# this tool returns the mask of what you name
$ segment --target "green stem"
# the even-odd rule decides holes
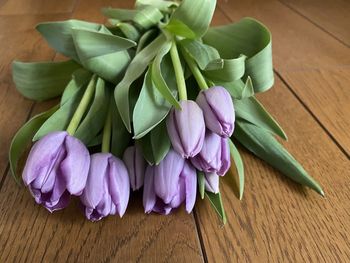
[[[101,151],[105,153],[109,153],[110,152],[111,136],[112,124],[111,107],[109,107],[109,110],[106,119],[103,132],[102,143],[102,147]]]
[[[182,67],[175,40],[174,39],[171,47],[170,52],[170,53],[174,69],[175,73],[176,80],[179,93],[179,96],[180,100],[187,100],[187,96],[186,85],[183,71]]]
[[[88,85],[80,102],[68,126],[66,130],[70,135],[74,135],[75,132],[78,127],[85,112],[90,102],[95,90],[96,75],[93,75]]]
[[[186,62],[195,78],[200,88],[200,89],[204,90],[208,89],[208,85],[204,77],[201,72],[196,63],[188,53],[186,50],[182,49],[181,48],[182,54]]]

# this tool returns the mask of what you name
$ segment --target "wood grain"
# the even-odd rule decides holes
[[[283,78],[288,75],[287,82],[300,99],[317,118],[327,130],[334,131],[334,119],[346,130],[350,130],[349,109],[350,90],[343,86],[348,86],[347,77],[343,76],[335,81],[334,72],[339,70],[348,71],[350,64],[350,49],[316,26],[286,6],[277,1],[261,1],[249,0],[247,1],[220,1],[219,6],[228,19],[235,21],[244,16],[251,16],[256,18],[263,22],[272,32],[273,43],[274,65],[277,72],[281,74]],[[333,135],[335,139],[347,154],[350,155],[350,149],[349,138],[341,130],[337,130]],[[294,72],[301,72],[306,79],[303,81],[298,79],[299,75]],[[304,86],[303,82],[309,82],[308,88]],[[328,97],[323,95],[328,93]]]
[[[51,215],[43,208],[35,204],[28,191],[15,185],[14,181],[7,174],[0,193],[0,211],[3,211],[0,216],[0,262],[120,262],[175,262],[179,260],[183,262],[203,262],[202,254],[196,230],[196,226],[193,216],[186,214],[183,209],[170,216],[166,217],[155,215],[145,215],[142,206],[142,200],[140,194],[134,195],[129,205],[127,213],[122,220],[116,217],[111,217],[97,223],[91,223],[84,218],[76,202],[67,209]],[[100,12],[100,8],[107,5],[118,5],[118,2],[104,1],[84,1],[75,7],[73,17],[77,19],[83,19],[102,23],[104,19]],[[33,114],[40,112],[50,107],[55,102],[50,102],[34,104]],[[9,71],[6,75],[10,84],[8,89],[14,90]],[[12,45],[13,55],[18,56],[16,48],[23,48],[18,45]],[[19,126],[24,121],[25,113],[22,118],[15,116]],[[27,100],[28,106],[24,112],[28,114],[28,110],[31,103]],[[16,110],[15,104],[9,104],[10,109]],[[4,138],[7,142],[13,135],[12,130],[8,138]],[[4,165],[7,161],[7,157],[2,157]],[[36,58],[30,56],[31,49],[27,60]],[[15,125],[6,124],[11,127]]]
[[[298,12],[337,38],[345,44],[350,46],[350,20],[349,16],[350,10],[350,2],[342,0],[323,1],[315,0],[282,0],[281,2]]]
[[[31,14],[38,14],[61,13],[72,12],[76,1],[74,0],[61,0],[57,1],[37,0],[33,1],[23,0],[18,0],[14,1],[8,0],[2,0],[0,3],[0,15],[8,15]]]

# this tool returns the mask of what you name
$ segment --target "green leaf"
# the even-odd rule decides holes
[[[235,110],[236,116],[249,122],[270,132],[279,136],[283,139],[287,140],[287,136],[283,130],[280,126],[258,101],[255,97],[248,97],[250,98],[239,100],[234,100]]]
[[[178,109],[182,108],[181,107],[179,103],[175,97],[177,93],[173,90],[170,90],[170,89],[163,77],[161,67],[162,62],[165,55],[168,54],[172,44],[170,41],[168,41],[164,43],[164,44],[160,49],[154,60],[152,64],[152,80],[154,84],[154,85],[166,100],[171,104]]]
[[[71,80],[65,88],[61,98],[60,104],[61,106],[66,102],[81,88],[88,83],[91,78],[92,74],[92,73],[82,68],[77,70],[72,74],[72,78]]]
[[[117,107],[124,124],[128,131],[131,132],[130,115],[129,90],[132,83],[143,74],[151,60],[155,57],[161,47],[166,40],[165,36],[162,34],[146,47],[139,52],[135,56],[129,65],[125,73],[124,77],[117,85],[115,89],[114,95]]]
[[[34,141],[38,140],[47,134],[54,131],[58,131],[65,130],[67,127],[83,95],[85,89],[81,87],[81,88],[77,89],[74,95],[63,104],[51,117],[47,119],[37,132],[34,137],[33,140]]]
[[[16,182],[20,185],[20,175],[17,174],[17,169],[18,163],[28,144],[31,142],[34,135],[44,122],[58,109],[58,105],[45,112],[41,113],[37,115],[32,118],[19,129],[13,138],[11,142],[9,153],[9,159],[11,172]]]
[[[129,23],[127,23],[121,22],[117,25],[126,38],[131,40],[134,41],[138,41],[140,37],[140,34],[136,27]]]
[[[204,43],[214,47],[218,50],[222,58],[228,59],[231,58],[236,58],[244,54],[247,58],[245,61],[245,73],[244,78],[251,77],[255,92],[261,92],[271,88],[274,82],[272,60],[271,35],[267,28],[258,21],[251,18],[244,18],[238,22],[223,26],[210,28],[203,38]]]
[[[142,89],[134,109],[133,115],[134,137],[135,139],[139,139],[144,136],[162,121],[167,115],[171,108],[171,104],[166,101],[160,93],[155,87],[152,81],[151,76],[151,71],[150,67],[147,73],[146,73]],[[169,87],[175,95],[176,93],[176,83],[174,71],[170,60],[168,56],[162,61],[161,67],[163,76],[167,81]]]
[[[80,65],[71,60],[61,62],[45,62],[27,63],[16,61],[13,62],[12,67],[13,79],[17,89],[22,95],[30,99],[40,101],[50,99],[55,97],[61,95],[64,89],[71,78],[74,71],[80,68]]]
[[[102,9],[102,13],[106,16],[110,18],[117,19],[123,21],[132,21],[144,29],[147,29],[155,25],[163,18],[163,14],[161,12],[157,7],[149,5],[144,5],[135,10],[121,9],[108,8],[104,8]]]
[[[220,218],[223,224],[226,224],[227,220],[226,215],[222,201],[221,195],[220,193],[216,194],[209,192],[208,193],[206,190],[205,195],[209,200],[212,206],[215,210]]]
[[[167,133],[166,125],[165,121],[163,121],[158,125],[149,133],[138,141],[141,146],[142,152],[145,158],[149,164],[154,165],[152,164],[158,165],[165,157],[169,151],[171,145],[170,140]]]
[[[179,42],[179,43],[185,50],[196,62],[202,71],[203,70],[210,70],[219,69],[223,67],[223,61],[220,57],[218,51],[214,48],[205,44],[204,44],[197,40],[184,39],[180,41]]]
[[[128,146],[131,139],[131,135],[130,134],[126,129],[124,125],[115,103],[111,103],[112,111],[112,128],[111,149],[111,153],[115,156],[121,158],[122,158],[123,154],[125,150]]]
[[[254,96],[254,90],[251,78],[248,76],[245,84],[243,88],[242,93],[240,99],[243,99],[248,98]]]
[[[84,67],[88,69],[105,79],[114,83],[118,82],[120,74],[124,72],[130,61],[130,57],[127,49],[136,46],[136,42],[124,38],[107,33],[78,29],[74,29],[72,30],[74,42],[79,59]]]
[[[245,67],[245,63],[246,57],[243,55],[237,58],[233,59],[224,59],[222,68],[211,70],[205,71],[204,74],[207,78],[213,81],[230,82],[235,81],[241,79],[244,75],[246,69]]]
[[[197,174],[198,186],[201,199],[204,199],[205,191],[205,176],[203,172],[197,170]]]
[[[99,31],[102,25],[78,20],[65,20],[67,21],[52,22],[48,22],[37,24],[36,28],[47,41],[51,47],[60,53],[75,60],[75,61],[79,62],[78,54],[77,54],[73,40],[72,33],[72,29],[86,29],[94,31]]]
[[[136,51],[136,55],[138,53],[146,46],[151,42],[158,33],[159,32],[155,29],[151,29],[147,31],[140,37],[137,47]]]
[[[320,194],[325,195],[321,187],[304,169],[284,147],[268,132],[265,130],[247,122],[238,120],[236,123],[236,127],[234,137],[246,148],[258,157],[265,161],[285,175],[296,182],[311,188]]]
[[[229,140],[230,152],[231,156],[234,161],[238,176],[239,182],[239,199],[241,200],[243,196],[244,188],[244,167],[242,159],[238,150],[234,144],[233,143],[231,139]]]
[[[189,38],[199,38],[204,35],[207,30],[212,19],[216,4],[216,0],[183,0],[177,9],[176,9],[171,17],[166,29],[175,34]]]
[[[94,139],[103,128],[109,105],[110,97],[109,93],[106,89],[104,79],[98,78],[96,83],[95,94],[94,99],[90,108],[86,115],[77,129],[74,136],[81,140],[83,143],[88,144]]]

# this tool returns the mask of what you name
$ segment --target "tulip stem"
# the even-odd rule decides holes
[[[79,104],[66,130],[70,135],[74,135],[78,127],[87,108],[88,107],[95,90],[96,84],[95,86],[97,76],[94,74],[91,79],[87,87]]]
[[[175,73],[176,80],[179,93],[179,96],[180,100],[187,100],[187,96],[186,85],[183,71],[179,55],[177,48],[176,42],[177,41],[173,40],[172,45],[170,50],[170,54],[172,61]]]
[[[184,58],[191,71],[197,82],[200,89],[204,90],[208,89],[208,85],[198,66],[191,56],[189,55],[187,51],[182,48],[181,50]]]
[[[102,146],[101,151],[105,153],[109,153],[110,151],[111,136],[112,124],[111,107],[110,105],[109,109],[104,126],[103,133],[102,142]],[[112,104],[112,101],[111,102]]]

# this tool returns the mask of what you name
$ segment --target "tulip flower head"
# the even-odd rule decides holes
[[[215,194],[219,193],[219,176],[215,173],[206,173],[204,174],[205,182],[205,189],[206,191],[211,192]]]
[[[212,131],[223,137],[230,137],[233,133],[234,129],[235,115],[233,102],[231,96],[225,88],[218,86],[216,86],[200,92],[197,97],[196,101],[197,103],[203,111],[205,122],[206,127]]]
[[[109,153],[98,153],[91,155],[91,160],[90,169],[86,186],[80,198],[83,205],[86,217],[92,221],[97,221],[108,215],[115,215],[117,212],[121,218],[124,215],[129,201],[130,185],[127,169],[123,162]]]
[[[228,138],[223,138],[207,129],[204,142],[202,149],[199,154],[192,158],[191,159],[192,164],[199,170],[208,173],[216,173],[223,176],[228,170],[230,166],[230,152],[228,142]]]
[[[89,169],[90,159],[89,152],[83,143],[76,138],[71,136],[65,131],[51,132],[35,143],[30,152],[22,175],[24,183],[28,187],[36,202],[43,205],[46,209],[52,212],[66,207],[69,203],[70,195],[80,196],[86,184]]]
[[[143,186],[144,181],[144,177],[146,165],[146,161],[143,157],[141,152],[137,146],[130,146],[125,150],[124,154],[123,159],[128,170],[129,177],[130,181],[130,185],[133,191],[135,191],[139,189]]]
[[[202,148],[205,135],[205,125],[202,111],[199,107],[194,101],[188,100],[183,100],[179,102],[182,108],[181,110],[173,108],[170,113],[167,119],[167,129],[173,148],[184,158],[188,158],[193,157],[199,153]]]
[[[146,214],[152,211],[162,214],[169,214],[174,209],[179,207],[184,201],[185,203],[186,210],[189,214],[193,208],[195,203],[197,182],[196,171],[189,162],[190,161],[184,159],[175,151],[172,148],[167,155],[159,165],[155,166],[148,166],[146,170],[143,197],[143,202]]]

